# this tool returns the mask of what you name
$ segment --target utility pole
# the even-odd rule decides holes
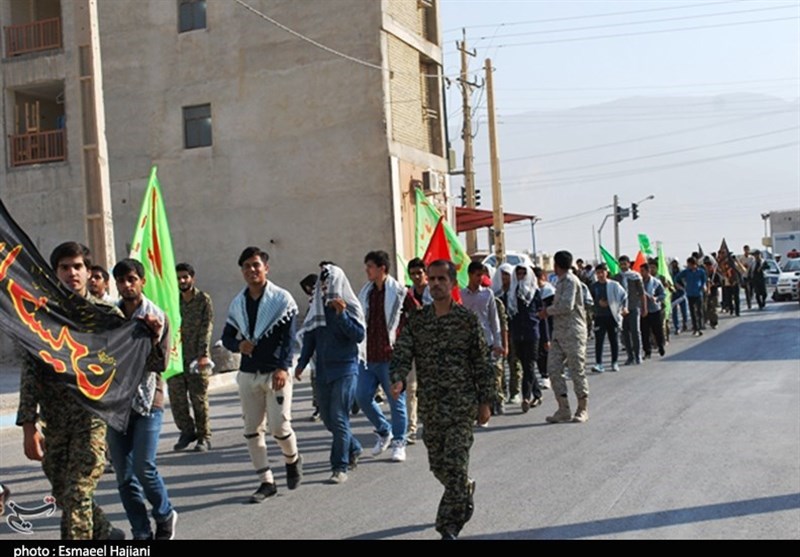
[[[505,260],[504,218],[502,200],[502,192],[500,180],[500,172],[496,128],[496,118],[494,101],[493,80],[492,76],[493,70],[491,59],[487,58],[485,62],[485,76],[488,111],[489,137],[493,206],[493,222],[496,260],[498,265]]]
[[[619,224],[620,218],[618,200],[618,196],[615,194],[613,198],[614,229],[614,255],[617,260],[620,256],[619,239]]]
[[[472,126],[471,97],[472,89],[480,85],[469,81],[468,74],[468,56],[476,56],[476,51],[467,51],[465,29],[462,29],[462,41],[456,45],[461,54],[461,72],[459,80],[462,92],[463,119],[462,138],[464,142],[463,167],[464,181],[464,198],[461,203],[468,208],[476,208],[475,194],[473,144]],[[466,231],[466,243],[467,253],[471,255],[477,251],[477,230]]]

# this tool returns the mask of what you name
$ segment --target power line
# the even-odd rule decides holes
[[[498,91],[518,91],[522,92],[535,91],[608,91],[629,90],[652,89],[666,89],[713,86],[722,85],[732,85],[779,81],[800,81],[800,77],[788,77],[786,78],[771,78],[752,80],[745,80],[714,82],[660,85],[644,85],[613,87],[563,87],[519,88],[508,88],[498,89]]]
[[[771,115],[781,114],[788,111],[781,110],[779,111],[764,112],[754,116],[749,116],[742,118],[736,118],[717,123],[704,125],[661,133],[638,137],[630,139],[569,149],[548,152],[534,155],[510,158],[504,158],[501,162],[511,162],[515,161],[549,157],[596,149],[632,143],[638,143],[652,139],[656,139],[668,136],[677,135],[718,127]],[[489,163],[481,163],[478,165],[484,165]]]
[[[591,14],[576,16],[567,16],[563,17],[512,22],[505,22],[467,26],[466,29],[475,29],[489,27],[506,27],[539,23],[548,23],[561,21],[587,19],[624,15],[691,8],[698,8],[723,4],[738,3],[742,0],[728,0],[711,3],[701,4],[696,3],[674,6],[638,10],[634,10],[596,14]],[[459,27],[443,31],[444,35],[455,31],[459,31],[464,27]]]
[[[773,6],[761,8],[756,8],[708,14],[700,14],[650,20],[623,22],[591,26],[544,30],[497,35],[497,38],[515,37],[547,34],[565,32],[582,31],[596,29],[601,29],[635,25],[640,25],[673,21],[714,17],[775,10],[791,8],[797,8],[797,5],[787,5],[783,6]],[[488,37],[479,37],[479,39],[484,39]]]
[[[412,72],[403,72],[395,70],[357,58],[327,46],[290,28],[267,15],[241,0],[234,0],[242,7],[282,30],[299,39],[328,53],[365,67],[393,74],[401,74],[432,78],[444,78],[444,75],[436,74],[424,74]]]
[[[678,149],[634,157],[574,167],[550,170],[536,176],[545,176],[599,167],[638,161],[653,158],[672,155],[702,149],[735,143],[768,136],[783,133],[800,129],[800,126],[792,126],[786,128],[724,140],[717,142],[704,144]]]
[[[539,182],[533,181],[516,188],[506,188],[510,190],[524,189],[526,187],[546,188],[578,183],[582,183],[620,177],[625,177],[640,174],[699,164],[776,150],[798,145],[800,141],[794,141],[761,148],[710,157],[636,169],[584,176],[560,178],[551,179]]]
[[[777,103],[794,103],[776,97],[768,96],[758,96],[758,98],[745,98],[731,99],[717,95],[698,102],[691,102],[690,99],[698,98],[693,96],[685,97],[674,96],[666,97],[651,97],[648,103],[634,104],[627,98],[622,105],[617,101],[602,102],[566,109],[543,109],[539,107],[511,105],[504,105],[507,111],[526,111],[517,113],[508,113],[509,116],[528,117],[549,116],[569,111],[569,115],[586,115],[596,111],[607,113],[612,110],[624,113],[629,112],[635,115],[637,110],[642,114],[653,111],[674,110],[682,110],[698,107],[725,108],[729,107],[740,108],[750,108],[756,105],[769,105],[773,106]]]
[[[534,41],[522,43],[513,43],[497,45],[496,48],[508,48],[522,46],[527,46],[571,42],[635,36],[696,30],[703,29],[727,27],[744,25],[786,21],[797,21],[798,17],[787,17],[785,18],[776,18],[725,23],[699,26],[675,28],[637,32],[600,35],[541,41]]]
[[[668,120],[672,121],[702,119],[712,119],[731,115],[736,116],[743,115],[758,114],[758,110],[746,110],[734,112],[727,112],[723,114],[712,112],[675,114],[649,115],[644,114],[640,115],[595,115],[594,117],[574,118],[563,117],[549,120],[523,119],[511,114],[505,118],[513,118],[515,121],[500,121],[500,125],[508,126],[519,125],[542,125],[553,124],[578,125],[630,122],[647,122]],[[796,112],[798,108],[786,110],[786,112]]]

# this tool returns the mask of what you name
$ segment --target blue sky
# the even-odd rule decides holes
[[[550,121],[544,116],[519,116],[526,113],[558,111],[626,99],[625,103],[644,102],[636,114],[653,118],[655,131],[670,130],[669,113],[648,105],[647,99],[669,97],[688,104],[699,98],[697,111],[703,111],[702,100],[712,96],[748,93],[774,96],[776,101],[797,101],[800,96],[800,1],[561,1],[439,0],[446,75],[458,74],[460,63],[455,44],[465,26],[468,46],[478,51],[471,61],[471,75],[481,77],[484,58],[492,58],[499,121],[501,157],[538,155],[551,132],[561,148],[571,148],[569,132],[554,133],[561,119],[570,126],[562,111]],[[673,247],[680,257],[699,241],[715,250],[722,235],[734,246],[746,242],[757,244],[764,230],[760,213],[780,208],[800,208],[799,146],[789,144],[800,139],[798,112],[794,110],[757,132],[769,135],[746,144],[748,150],[787,144],[787,147],[767,154],[726,161],[726,172],[733,172],[738,180],[730,181],[708,165],[694,165],[695,173],[708,172],[700,192],[696,183],[664,188],[654,184],[653,191],[668,191],[642,207],[642,218],[626,230],[622,251],[633,251],[636,232],[643,231]],[[567,198],[523,183],[532,166],[501,162],[501,174],[510,191],[504,197],[505,209],[534,213],[543,219],[537,227],[537,248],[551,252],[565,247],[591,258],[593,225],[598,227],[605,213],[592,211],[610,202],[612,194],[620,193],[628,204],[653,193],[634,178],[600,181],[570,191]],[[478,124],[476,142],[476,182],[489,184],[485,94],[479,89],[472,94]],[[447,93],[450,138],[460,158],[461,93],[455,85]],[[649,156],[648,151],[622,146],[597,158],[570,157],[569,165],[602,164],[604,160],[620,160],[631,154]],[[741,96],[725,104],[731,116],[773,105],[762,97]],[[510,227],[506,238],[510,249],[531,248],[530,226]],[[707,149],[657,159],[658,164],[677,164],[709,155]],[[526,121],[539,138],[528,149],[516,143]],[[711,219],[696,206],[712,206],[723,198],[719,213]],[[733,144],[713,151],[713,156],[725,156],[746,148]],[[616,140],[642,135],[642,127],[622,130]],[[750,128],[730,131],[731,138],[750,134]],[[607,171],[636,168],[633,164],[607,167]],[[670,170],[646,176],[655,183]],[[604,233],[604,245],[611,241],[610,221]],[[452,177],[455,192],[461,188],[461,177]],[[573,140],[576,147],[587,144],[587,140],[577,136]],[[482,194],[486,207],[490,198],[488,187]],[[685,145],[704,144],[693,136]],[[754,188],[744,179],[751,171]],[[685,129],[692,121],[674,122]],[[587,217],[566,218],[586,211]],[[678,235],[675,222],[682,224]]]

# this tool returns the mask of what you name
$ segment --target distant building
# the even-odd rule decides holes
[[[0,21],[4,34],[2,73],[4,132],[0,141],[6,162],[0,170],[0,197],[45,256],[64,238],[86,241],[105,266],[127,254],[151,164],[157,164],[177,259],[195,264],[200,284],[216,300],[218,333],[229,301],[243,283],[235,262],[242,247],[256,244],[270,252],[271,277],[302,299],[297,282],[324,259],[334,260],[348,271],[357,286],[363,277],[362,255],[375,248],[409,259],[413,252],[413,185],[424,186],[441,208],[446,207],[447,167],[442,99],[442,55],[437,0],[350,0],[324,1],[259,0],[252,6],[306,37],[357,60],[346,59],[297,38],[233,1],[177,0],[0,0]]]

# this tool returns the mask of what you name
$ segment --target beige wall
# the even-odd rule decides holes
[[[0,196],[14,217],[30,236],[45,257],[59,243],[68,238],[86,242],[85,205],[80,144],[82,112],[79,100],[77,74],[78,70],[77,49],[66,48],[62,51],[52,51],[40,55],[15,58],[2,63],[3,132],[0,136],[3,164],[0,170]],[[46,84],[51,85],[56,82],[63,82],[67,133],[67,162],[10,168],[8,138],[14,125],[14,89]],[[75,33],[73,5],[70,1],[63,4],[63,30],[66,43]],[[4,2],[0,15],[5,18],[10,17],[10,5]],[[0,25],[8,25],[8,20],[2,19]]]
[[[102,2],[99,8],[112,198],[118,256],[123,256],[131,237],[151,163],[158,164],[177,259],[193,262],[198,272],[198,285],[213,294],[220,327],[230,299],[243,285],[236,261],[242,248],[255,244],[270,252],[273,281],[290,289],[300,303],[303,299],[297,282],[326,258],[343,265],[357,289],[363,280],[363,255],[372,248],[395,252],[388,147],[383,112],[382,72],[352,63],[299,41],[231,2],[208,2],[207,29],[177,34],[177,6],[175,2],[149,1],[146,10],[132,11],[122,2]],[[340,0],[333,2],[262,1],[261,7],[278,21],[325,44],[373,64],[380,64],[380,4],[371,0]],[[183,146],[182,106],[211,103],[213,147],[184,150]]]

